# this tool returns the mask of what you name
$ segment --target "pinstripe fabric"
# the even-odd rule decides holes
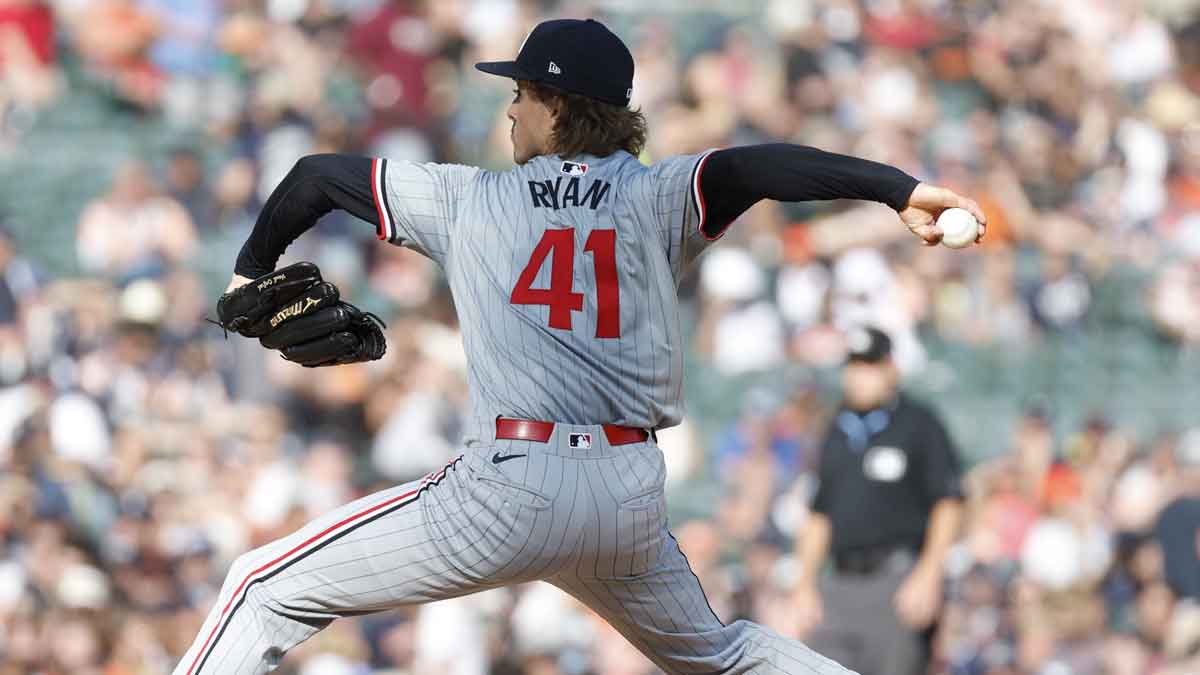
[[[628,153],[620,152],[606,158],[580,157],[587,172],[576,177],[563,172],[562,159],[548,155],[501,173],[471,167],[378,160],[372,174],[381,215],[381,239],[416,249],[444,266],[455,300],[468,357],[473,413],[466,440],[488,442],[493,437],[492,421],[496,415],[583,423],[601,421],[653,429],[676,425],[681,416],[682,359],[675,287],[685,267],[710,243],[701,232],[695,177],[705,155],[675,157],[647,167]],[[510,295],[546,230],[572,228],[575,246],[571,290],[583,296],[583,309],[571,312],[571,329],[551,328],[548,306],[512,304]],[[583,249],[593,230],[616,231],[620,339],[597,338],[598,297],[594,257]],[[531,288],[550,289],[553,263],[549,257],[538,270]],[[530,183],[549,183],[539,201]]]
[[[657,429],[678,424],[681,414],[682,359],[676,293],[682,270],[711,243],[700,230],[704,210],[698,182],[706,155],[676,157],[647,168],[625,152],[605,158],[577,158],[587,171],[570,170],[558,157],[540,157],[508,172],[488,172],[470,167],[375,160],[371,172],[381,239],[420,251],[444,266],[455,301],[468,358],[473,422],[466,435],[466,454],[442,471],[348,504],[292,535],[239,557],[198,637],[177,668],[177,675],[262,673],[273,669],[287,651],[338,617],[442,599],[523,581],[548,580],[596,610],[667,673],[811,673],[838,675],[849,672],[798,643],[747,622],[721,625],[666,524],[663,454],[651,442],[610,448],[598,422]],[[573,230],[570,292],[582,296],[581,308],[570,310],[570,327],[550,327],[550,306],[512,303],[513,290],[548,230]],[[617,274],[619,337],[598,338],[600,252],[585,245],[598,230],[612,230]],[[558,421],[549,443],[494,439],[496,416]],[[550,289],[557,248],[534,274],[531,289]],[[499,463],[491,459],[497,453],[522,455]],[[589,442],[569,443],[573,433]]]
[[[443,599],[510,584],[541,579],[558,586],[594,609],[667,673],[810,673],[840,675],[850,672],[799,644],[746,621],[723,625],[708,606],[702,590],[666,524],[664,494],[665,464],[660,450],[652,442],[609,448],[600,427],[558,424],[549,443],[504,440],[473,448],[443,471],[353,502],[311,523],[296,533],[238,558],[200,634],[178,666],[176,675],[247,674],[273,671],[287,651],[339,617]],[[591,434],[591,448],[570,448],[570,433]],[[496,453],[526,455],[497,464],[490,459]]]

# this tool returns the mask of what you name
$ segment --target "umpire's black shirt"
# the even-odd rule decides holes
[[[836,560],[854,552],[904,547],[916,552],[922,548],[929,517],[934,504],[942,498],[962,496],[960,463],[957,453],[942,424],[932,411],[900,393],[890,404],[865,412],[841,408],[832,421],[823,441],[819,467],[819,485],[812,509],[830,518],[832,533],[831,550]]]

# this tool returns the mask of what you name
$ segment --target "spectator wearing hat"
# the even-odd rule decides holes
[[[924,636],[941,608],[944,559],[957,534],[962,512],[960,460],[943,424],[932,411],[898,390],[898,370],[892,358],[892,343],[887,334],[873,327],[852,330],[848,336],[848,358],[841,375],[844,398],[823,439],[818,470],[819,486],[798,543],[801,571],[796,596],[800,631],[814,649],[860,672],[876,675],[912,675],[923,672],[926,652]],[[822,575],[827,557],[832,561],[832,572]]]

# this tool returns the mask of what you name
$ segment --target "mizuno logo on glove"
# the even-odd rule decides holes
[[[281,310],[269,320],[272,328],[277,327],[279,323],[291,317],[301,315],[305,313],[312,307],[322,302],[320,298],[305,298],[303,302],[297,302]]]
[[[386,327],[378,317],[341,300],[338,288],[322,279],[318,268],[310,262],[298,262],[259,277],[222,295],[217,304],[219,325],[247,337],[257,338],[264,347],[278,350],[285,359],[307,367],[330,366],[380,359],[386,351],[386,339],[382,331]]]

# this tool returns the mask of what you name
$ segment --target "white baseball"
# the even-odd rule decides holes
[[[978,222],[974,216],[966,210],[961,208],[952,208],[944,210],[937,220],[937,225],[942,229],[943,235],[942,243],[948,247],[955,248],[965,248],[975,242],[978,236],[979,228]]]

